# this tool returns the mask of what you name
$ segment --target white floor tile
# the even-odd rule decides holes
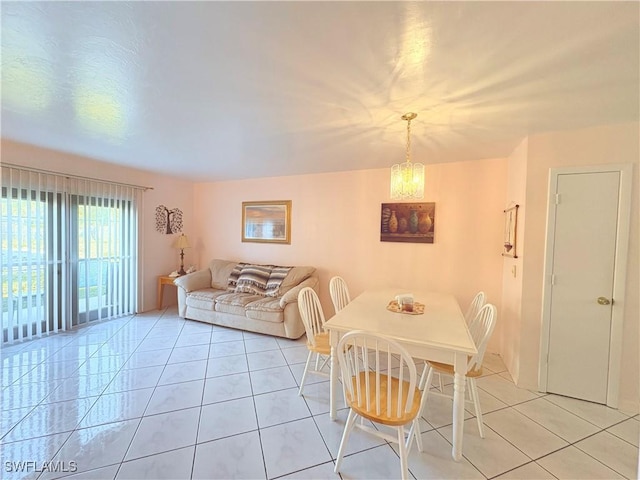
[[[481,389],[492,395],[508,405],[513,405],[530,400],[538,398],[538,395],[525,389],[519,388],[509,381],[499,375],[492,375],[479,378],[476,381],[477,386]]]
[[[200,360],[207,360],[209,355],[209,347],[208,343],[203,345],[197,345],[182,347],[175,347],[172,352],[167,363],[169,364],[189,362]]]
[[[513,409],[505,409],[488,414],[484,416],[484,423],[532,459],[536,459],[567,446],[567,442],[561,438],[517,411]]]
[[[173,349],[168,348],[168,349],[145,351],[138,351],[132,354],[132,355],[123,366],[122,369],[131,369],[156,366],[162,366],[166,364]]]
[[[452,459],[452,445],[446,440],[435,430],[422,434],[423,448],[424,452],[419,452],[414,442],[413,446],[409,454],[409,470],[416,478],[423,479],[452,479],[482,479],[486,478],[464,457],[459,462]],[[395,451],[398,452],[398,445],[393,445]]]
[[[234,355],[223,357],[210,358],[207,363],[206,377],[214,377],[240,373],[248,372],[248,364],[246,355],[243,354],[239,355]]]
[[[577,443],[574,446],[605,464],[618,473],[627,478],[638,478],[638,449],[627,442],[607,432],[601,432]]]
[[[291,388],[297,385],[293,376],[288,366],[283,366],[250,372],[253,391],[256,395],[273,391]]]
[[[337,412],[337,416],[336,420],[331,420],[329,414],[323,414],[313,417],[330,452],[333,459],[336,459],[343,433],[345,424],[349,411],[348,409],[344,409]],[[358,428],[354,428],[351,433],[347,444],[345,448],[345,455],[349,455],[376,447],[386,443],[387,442],[383,439]],[[370,421],[365,420],[364,424],[369,427],[374,428]],[[360,418],[355,422],[360,423]]]
[[[517,468],[495,478],[497,479],[506,480],[555,480],[555,477],[535,462],[532,462]]]
[[[252,353],[271,350],[279,350],[279,345],[274,337],[262,336],[259,338],[244,339],[246,353]]]
[[[35,472],[36,469],[42,469],[44,462],[50,462],[70,435],[70,431],[65,433],[50,435],[16,442],[8,443],[3,442],[0,455],[2,470],[2,478],[13,479],[24,478],[28,478],[39,475],[39,472]],[[24,462],[35,462],[37,465],[24,465]]]
[[[568,447],[536,461],[544,468],[557,478],[568,480],[575,480],[598,479],[607,480],[620,479],[624,478],[592,457],[573,446]]]
[[[65,478],[69,480],[110,480],[114,479],[120,466],[119,464],[99,468],[71,475]]]
[[[211,378],[207,378],[205,382],[204,397],[203,404],[214,403],[248,396],[252,395],[250,378],[248,373],[237,374]]]
[[[147,388],[111,394],[105,394],[99,397],[86,415],[79,424],[79,428],[85,428],[93,426],[142,417],[152,395],[154,388]]]
[[[341,476],[332,471],[347,412],[339,390],[338,420],[329,420],[329,384],[326,377],[310,375],[302,397],[296,395],[307,355],[306,338],[290,340],[180,319],[174,306],[155,312],[92,323],[70,331],[1,348],[0,359],[3,370],[1,425],[3,459],[13,457],[77,462],[78,471],[72,478],[259,478],[317,478],[348,479],[400,477],[400,461],[394,449],[374,436],[355,429],[348,443]],[[636,477],[639,419],[604,406],[517,388],[498,354],[485,355],[485,374],[478,381],[488,438],[479,438],[472,407],[467,405],[462,461],[454,462],[451,457],[452,400],[431,396],[420,421],[425,453],[419,453],[413,445],[408,467],[415,478],[482,478],[500,474],[500,478],[583,478]],[[37,478],[41,472],[6,472],[2,478]],[[39,480],[72,474],[68,471],[42,475]],[[444,377],[445,391],[451,392],[451,377]]]
[[[515,447],[488,427],[485,425],[485,439],[479,436],[475,419],[469,419],[464,422],[463,447],[463,455],[470,463],[487,477],[492,477],[513,469],[529,462],[531,460]],[[437,430],[451,443],[452,441],[452,426],[448,426]]]
[[[211,343],[209,353],[209,358],[213,358],[224,357],[235,355],[245,354],[244,341],[239,341],[236,340],[232,341],[226,341],[218,343]],[[213,332],[212,338],[214,338],[217,332]]]
[[[88,398],[48,404],[42,404],[36,407],[5,436],[3,440],[7,442],[15,441],[72,431],[79,423],[96,400],[96,397]]]
[[[200,411],[200,407],[170,412],[157,415],[147,416],[142,419],[126,456],[126,461],[188,446],[195,445]]]
[[[75,460],[77,467],[77,473],[101,467],[120,463],[123,459],[140,420],[135,419],[126,421],[97,426],[74,431],[53,460],[67,463]],[[56,478],[56,473],[42,474],[41,480]]]
[[[339,472],[343,480],[352,479],[399,479],[401,474],[400,459],[389,445],[383,445],[378,447],[348,456],[343,459]]]
[[[303,470],[281,477],[281,479],[302,480],[340,480],[340,475],[334,472],[334,462],[328,462],[323,464]]]
[[[207,360],[199,360],[180,363],[170,363],[166,365],[158,383],[159,386],[177,383],[187,382],[204,378],[207,367]]]
[[[555,395],[551,394],[543,397],[548,401],[565,409],[596,425],[601,428],[607,428],[630,417],[615,409],[602,405],[572,398]]]
[[[197,380],[193,381],[160,386],[156,387],[144,415],[154,415],[171,411],[200,406],[202,402],[204,387],[204,380]]]
[[[270,350],[252,353],[247,353],[247,358],[250,371],[264,370],[265,369],[286,366],[287,364],[283,355],[279,349],[277,350]]]
[[[635,419],[629,419],[611,427],[607,431],[620,438],[624,440],[638,448],[639,444],[640,430],[640,423]]]
[[[186,479],[191,477],[195,446],[183,448],[138,459],[122,463],[116,477],[117,480],[131,480],[150,479],[159,480]]]
[[[196,451],[192,479],[217,480],[239,479],[254,480],[266,478],[260,438],[259,433],[255,431],[210,442],[201,443],[196,446]]]
[[[202,407],[197,439],[198,444],[259,429],[258,427],[253,399],[249,397],[233,400],[206,405]]]
[[[330,461],[331,457],[313,420],[308,418],[267,428],[261,430],[262,446],[268,477],[273,478],[318,465]]]
[[[298,395],[298,390],[295,388],[290,389],[276,391],[254,396],[255,406],[256,411],[260,428],[262,428],[312,416],[303,397]]]
[[[596,426],[569,412],[547,401],[543,397],[539,399],[517,405],[513,408],[520,412],[570,443],[575,442],[595,433],[599,430]]]

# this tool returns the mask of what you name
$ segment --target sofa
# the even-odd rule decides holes
[[[317,291],[319,283],[314,267],[302,266],[291,267],[255,264],[217,259],[213,259],[207,268],[176,278],[174,282],[177,287],[178,313],[180,317],[243,330],[293,339],[297,339],[306,332],[299,312],[297,300],[299,291],[305,287],[310,287]]]

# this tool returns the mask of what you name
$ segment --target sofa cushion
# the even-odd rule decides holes
[[[226,290],[228,285],[228,281],[232,271],[238,262],[215,259],[209,263],[209,267],[211,274],[211,288],[217,289]]]
[[[269,280],[274,267],[271,265],[259,265],[249,264],[244,266],[236,282],[235,293],[248,293],[256,295],[265,296],[267,288],[267,284]]]
[[[276,323],[284,322],[284,309],[280,306],[280,302],[278,298],[265,297],[259,300],[247,304],[245,309],[247,318]]]
[[[216,298],[221,295],[227,293],[225,290],[221,290],[208,288],[190,292],[186,297],[185,304],[190,307],[209,310],[213,310]]]
[[[315,267],[303,266],[296,266],[291,269],[283,281],[280,287],[279,295],[283,295],[288,291],[295,287],[308,278],[316,271]]]
[[[250,303],[261,299],[261,296],[244,293],[233,293],[225,292],[225,293],[216,297],[215,310],[219,312],[245,316],[245,306]]]

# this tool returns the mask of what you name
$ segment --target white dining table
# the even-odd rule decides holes
[[[464,406],[465,376],[468,356],[476,354],[477,350],[457,301],[453,295],[447,293],[412,291],[400,289],[384,289],[373,291],[366,291],[354,299],[344,308],[324,324],[324,328],[329,331],[331,350],[330,401],[330,418],[336,420],[339,367],[335,350],[342,335],[352,330],[362,330],[382,335],[394,339],[404,347],[414,359],[436,361],[454,366],[453,439],[452,455],[455,460],[460,460],[462,456],[462,439],[464,416]],[[423,314],[415,315],[390,311],[386,307],[398,294],[412,293],[415,301],[425,305]]]

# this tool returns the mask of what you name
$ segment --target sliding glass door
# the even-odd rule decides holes
[[[131,226],[134,219],[134,214],[131,201],[110,199],[73,195],[71,199],[71,254],[72,300],[74,325],[101,318],[115,316],[131,310],[133,300],[130,286],[135,283],[135,270],[131,264],[133,257],[130,247],[133,238]]]
[[[2,342],[10,342],[69,328],[92,321],[136,312],[137,302],[137,255],[138,207],[141,199],[140,190],[131,187],[30,172],[2,166],[1,226],[1,247],[0,268],[2,288],[1,311]]]

